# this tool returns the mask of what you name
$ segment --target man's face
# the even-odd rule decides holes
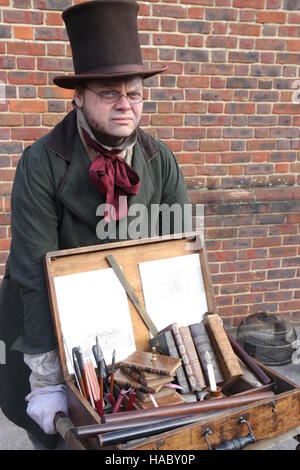
[[[143,102],[135,104],[129,103],[127,96],[132,96],[139,93],[143,94],[143,84],[141,76],[125,79],[110,79],[90,81],[82,88],[78,87],[75,91],[75,97],[76,105],[81,108],[90,127],[96,130],[103,143],[115,145],[121,142],[125,138],[131,135],[137,127],[142,117]],[[118,98],[113,102],[107,102],[110,96],[115,96]],[[117,91],[119,96],[115,95]],[[98,93],[102,94],[99,97]]]

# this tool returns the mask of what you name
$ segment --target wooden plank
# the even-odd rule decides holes
[[[116,261],[113,255],[108,255],[106,258],[111,266],[130,299],[133,303],[144,322],[153,336],[157,335],[158,331],[156,327],[146,311],[143,307],[138,297],[122,271]]]

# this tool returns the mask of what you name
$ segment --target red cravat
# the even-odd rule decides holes
[[[121,150],[114,150],[110,151],[101,146],[99,143],[92,139],[86,131],[82,129],[86,143],[92,148],[98,152],[98,154],[90,166],[89,173],[91,180],[100,193],[106,195],[106,205],[104,217],[106,221],[117,220],[127,216],[128,211],[127,200],[125,196],[138,194],[140,187],[140,180],[138,174],[125,162],[123,158],[119,156]],[[110,210],[112,205],[115,209],[115,212]]]

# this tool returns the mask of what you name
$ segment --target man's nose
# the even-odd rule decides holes
[[[119,109],[130,109],[131,107],[131,106],[126,95],[121,95],[117,103],[116,102],[116,107]]]

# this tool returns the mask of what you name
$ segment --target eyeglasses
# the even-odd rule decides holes
[[[89,87],[85,86],[85,88],[93,92],[99,96],[104,103],[111,104],[115,104],[124,96],[127,100],[130,105],[137,104],[143,101],[143,94],[140,92],[136,91],[130,92],[126,95],[120,93],[116,91],[110,90],[106,90],[97,92]]]

